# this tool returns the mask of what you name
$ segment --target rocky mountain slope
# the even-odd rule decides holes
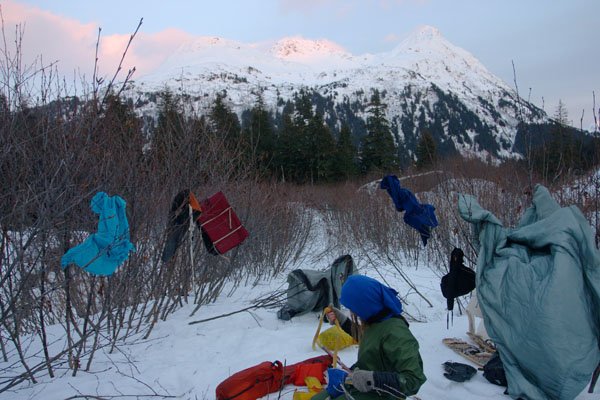
[[[255,105],[260,94],[269,110],[278,111],[301,89],[310,91],[317,110],[323,113],[325,121],[336,131],[342,120],[350,124],[357,142],[366,132],[365,123],[370,95],[374,89],[378,89],[387,108],[386,112],[396,141],[412,155],[423,130],[428,129],[437,141],[439,151],[444,154],[457,153],[498,160],[520,156],[514,146],[519,122],[540,123],[547,121],[547,116],[542,110],[520,99],[511,87],[489,72],[473,55],[447,41],[435,27],[425,26],[414,32],[391,51],[377,54],[352,55],[336,44],[325,40],[309,40],[298,37],[285,38],[273,43],[246,44],[215,37],[205,37],[182,45],[154,74],[138,77],[125,94],[134,100],[138,112],[150,118],[157,114],[158,93],[167,89],[176,94],[185,95],[197,113],[202,113],[213,104],[216,93],[226,92],[229,105],[239,114]]]

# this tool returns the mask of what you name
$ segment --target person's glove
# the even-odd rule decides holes
[[[327,385],[326,390],[332,399],[344,394],[343,386],[348,375],[346,371],[340,369],[332,368],[328,368],[326,372]]]
[[[351,377],[352,384],[355,388],[361,392],[368,392],[374,389],[375,386],[374,373],[373,371],[361,370],[356,369],[352,374]]]
[[[330,324],[335,324],[335,321],[338,320],[340,325],[343,325],[346,321],[348,317],[347,316],[347,315],[337,308],[332,306],[328,306],[328,311],[326,312],[326,316]]]
[[[468,380],[472,378],[476,374],[477,370],[473,367],[469,365],[461,363],[447,361],[442,364],[445,371],[444,376],[448,379],[457,382],[463,382]]]
[[[402,386],[406,384],[402,382],[396,373],[384,371],[372,371],[356,369],[349,378],[353,386],[358,390],[362,392],[368,392],[374,390],[383,390],[389,393],[394,393],[401,397],[405,397],[402,392]]]

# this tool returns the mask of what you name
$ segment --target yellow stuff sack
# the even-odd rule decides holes
[[[323,389],[321,384],[317,378],[309,376],[305,378],[305,383],[309,390],[308,392],[303,391],[295,390],[293,396],[293,400],[309,400],[315,395]]]
[[[317,343],[323,347],[331,351],[337,351],[343,349],[356,343],[352,336],[347,333],[337,325],[335,325],[320,333],[317,339]]]
[[[323,388],[321,382],[315,377],[309,376],[305,378],[306,387],[307,386],[310,392],[318,392],[322,390]]]

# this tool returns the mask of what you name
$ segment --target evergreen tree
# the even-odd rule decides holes
[[[274,167],[273,162],[275,154],[276,136],[269,112],[265,108],[262,96],[259,96],[256,104],[250,112],[250,120],[248,126],[243,130],[242,134],[244,142],[244,146],[248,156],[256,162],[259,169],[263,173]]]
[[[333,176],[333,172],[334,156],[336,149],[334,140],[330,130],[325,123],[321,114],[315,114],[307,127],[306,133],[308,146],[306,155],[309,162],[309,176],[307,176],[311,183],[331,180]]]
[[[575,164],[577,157],[575,153],[575,146],[574,139],[570,133],[568,127],[569,122],[567,109],[560,99],[554,117],[554,122],[550,132],[550,141],[546,145],[545,151],[537,155],[536,164],[541,167],[544,178],[551,181],[554,181],[563,175],[576,168]]]
[[[305,89],[301,89],[299,93],[295,97],[294,101],[295,113],[295,123],[299,126],[306,126],[312,118],[314,114],[313,109],[312,103],[311,96]]]
[[[423,130],[420,138],[416,148],[416,167],[419,169],[423,169],[431,167],[437,162],[437,151],[435,142],[431,133],[427,130]]]
[[[361,162],[363,171],[367,173],[374,171],[384,172],[398,169],[397,149],[393,139],[390,127],[385,115],[386,104],[382,103],[380,95],[378,90],[374,90],[372,94],[368,111],[369,115],[367,119],[367,134],[363,139],[361,151]]]
[[[334,156],[334,160],[332,170],[334,177],[339,180],[352,178],[358,174],[357,155],[357,150],[351,139],[351,129],[345,122],[341,128],[337,142],[337,147]]]
[[[214,134],[221,138],[226,139],[229,144],[237,145],[240,136],[241,128],[238,116],[229,108],[225,102],[227,96],[225,92],[217,94],[214,104],[209,113],[209,119],[211,123],[211,127]]]
[[[135,152],[141,155],[143,143],[142,128],[142,123],[133,110],[133,105],[124,103],[121,98],[115,95],[108,95],[106,101],[106,110],[100,120],[100,125],[111,130],[111,144],[118,148],[135,148]]]
[[[315,156],[315,144],[313,128],[312,124],[314,116],[312,108],[311,98],[309,94],[306,90],[302,89],[295,99],[294,106],[295,110],[294,117],[294,124],[295,142],[296,150],[294,153],[293,165],[295,180],[300,183],[311,181],[315,178],[315,167],[316,163]]]
[[[275,149],[274,164],[278,174],[285,179],[298,183],[315,182],[331,180],[333,176],[333,171],[335,148],[335,142],[330,130],[325,123],[321,114],[314,113],[310,95],[306,90],[302,90],[295,96],[293,105],[284,107],[278,140]]]
[[[184,145],[184,117],[180,109],[178,101],[170,91],[166,90],[160,94],[160,106],[158,114],[158,123],[152,138],[152,148],[151,157],[169,170],[171,162],[175,160]]]
[[[276,171],[276,175],[281,177],[282,181],[296,181],[298,177],[296,175],[298,168],[297,161],[300,157],[299,149],[297,145],[298,135],[298,130],[292,118],[293,107],[284,107],[278,135],[278,139],[275,145],[275,151],[273,159],[273,164]]]
[[[557,124],[561,126],[566,126],[570,125],[570,122],[568,116],[568,112],[567,108],[560,98],[555,112],[554,118]]]

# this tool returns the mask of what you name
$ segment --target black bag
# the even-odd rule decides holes
[[[483,376],[490,382],[496,385],[507,387],[508,386],[506,377],[502,362],[497,351],[491,358],[483,367]]]

